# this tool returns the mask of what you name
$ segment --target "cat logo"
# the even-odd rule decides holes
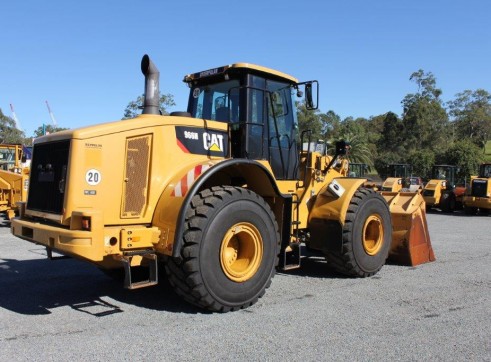
[[[208,150],[218,152],[222,152],[223,150],[223,138],[224,138],[223,134],[210,133],[204,132],[203,135],[203,145],[205,150]]]
[[[185,153],[198,154],[219,157],[225,157],[228,153],[228,133],[223,131],[206,129],[195,127],[175,126],[176,134],[176,141],[179,148]]]

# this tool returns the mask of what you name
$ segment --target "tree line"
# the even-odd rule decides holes
[[[389,164],[405,163],[413,165],[413,174],[429,179],[432,165],[437,164],[457,165],[460,169],[458,176],[463,180],[477,173],[479,164],[486,161],[491,162],[490,155],[486,155],[484,151],[485,144],[491,137],[491,94],[484,89],[466,90],[457,94],[453,100],[445,103],[440,98],[442,90],[437,87],[436,79],[432,73],[419,70],[411,74],[409,79],[417,85],[417,92],[406,95],[402,100],[402,112],[400,116],[391,111],[380,115],[363,118],[348,117],[343,120],[332,109],[326,113],[306,110],[304,103],[298,104],[299,131],[311,130],[311,140],[319,139],[330,142],[343,139],[351,143],[350,161],[369,165],[371,171],[384,176]]]

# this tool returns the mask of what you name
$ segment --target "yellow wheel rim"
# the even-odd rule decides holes
[[[384,231],[381,217],[378,215],[372,215],[366,219],[363,229],[363,245],[365,252],[369,255],[374,256],[379,252],[382,247],[384,239]]]
[[[235,282],[243,282],[248,280],[254,276],[260,266],[263,255],[263,248],[261,235],[256,227],[250,223],[242,222],[234,225],[227,231],[221,243],[220,258],[221,267],[226,276],[231,280]]]

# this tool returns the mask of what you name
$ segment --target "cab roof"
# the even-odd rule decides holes
[[[199,72],[186,75],[183,80],[183,81],[187,83],[191,83],[198,80],[223,74],[226,74],[232,70],[237,70],[245,72],[255,73],[259,73],[264,75],[268,78],[274,78],[278,79],[285,81],[289,83],[298,83],[297,79],[285,73],[269,68],[249,63],[234,63],[232,64]]]

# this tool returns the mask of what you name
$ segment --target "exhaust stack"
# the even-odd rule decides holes
[[[142,59],[141,64],[141,68],[142,72],[145,77],[145,88],[142,114],[153,114],[160,115],[159,99],[160,101],[159,84],[159,71],[156,66],[152,62],[147,54],[145,54]]]

